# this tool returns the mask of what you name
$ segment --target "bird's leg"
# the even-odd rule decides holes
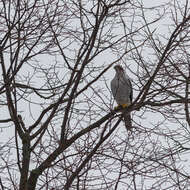
[[[115,107],[114,106],[114,110],[118,110],[119,109],[128,107],[130,104],[129,104],[125,103],[127,104],[122,104]]]
[[[118,109],[122,108],[122,105],[117,105],[119,106],[115,106],[114,109],[114,110],[118,110]]]
[[[131,104],[126,104],[128,103],[120,105],[123,107],[121,108],[125,108],[129,106]]]

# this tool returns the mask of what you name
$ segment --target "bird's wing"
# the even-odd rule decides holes
[[[129,83],[129,88],[131,89],[130,98],[132,104],[133,96],[133,91],[132,84],[130,79],[128,79]]]
[[[130,93],[130,99],[132,103],[133,95],[133,90],[131,80],[127,77],[125,76],[123,79],[125,84],[127,88],[127,90],[128,90],[132,91]]]
[[[117,93],[118,83],[116,78],[114,78],[111,82],[111,90],[114,98],[115,98]]]

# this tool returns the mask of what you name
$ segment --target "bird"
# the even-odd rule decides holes
[[[132,84],[130,79],[128,75],[125,72],[125,71],[121,65],[117,65],[113,67],[115,68],[116,73],[114,77],[111,82],[111,91],[114,98],[118,105],[115,109],[116,110],[122,107],[123,108],[125,108],[132,104],[133,94]],[[132,128],[131,114],[129,113],[125,113],[123,110],[123,115],[126,129],[129,130],[133,129]]]

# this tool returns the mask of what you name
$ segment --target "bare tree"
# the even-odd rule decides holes
[[[190,92],[189,88],[190,74],[189,34],[190,18],[190,7],[188,1],[174,0],[163,5],[148,7],[135,0],[103,0],[81,1],[73,0],[67,1],[55,0],[31,1],[21,0],[14,1],[6,0],[0,2],[0,61],[1,67],[0,90],[0,110],[1,133],[6,137],[8,128],[14,131],[13,138],[1,143],[0,152],[0,183],[1,189],[17,189],[21,190],[48,189],[52,190],[67,189],[178,189],[187,189],[189,185],[189,171],[185,169],[190,148],[189,141],[189,134],[190,118],[189,114]],[[125,109],[126,112],[131,112],[133,116],[133,130],[129,134],[124,127],[121,113],[113,110],[113,99],[110,94],[109,83],[113,76],[112,66],[118,63],[123,64],[133,80],[133,87],[135,96],[132,105]]]

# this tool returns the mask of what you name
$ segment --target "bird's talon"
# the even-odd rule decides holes
[[[114,110],[118,110],[119,106],[116,106],[115,105]]]
[[[129,104],[123,104],[121,105],[123,109],[124,108],[125,108],[129,106]]]
[[[128,107],[130,105],[128,104],[121,104],[123,105],[119,105],[115,107],[114,106],[114,110],[116,110]]]

